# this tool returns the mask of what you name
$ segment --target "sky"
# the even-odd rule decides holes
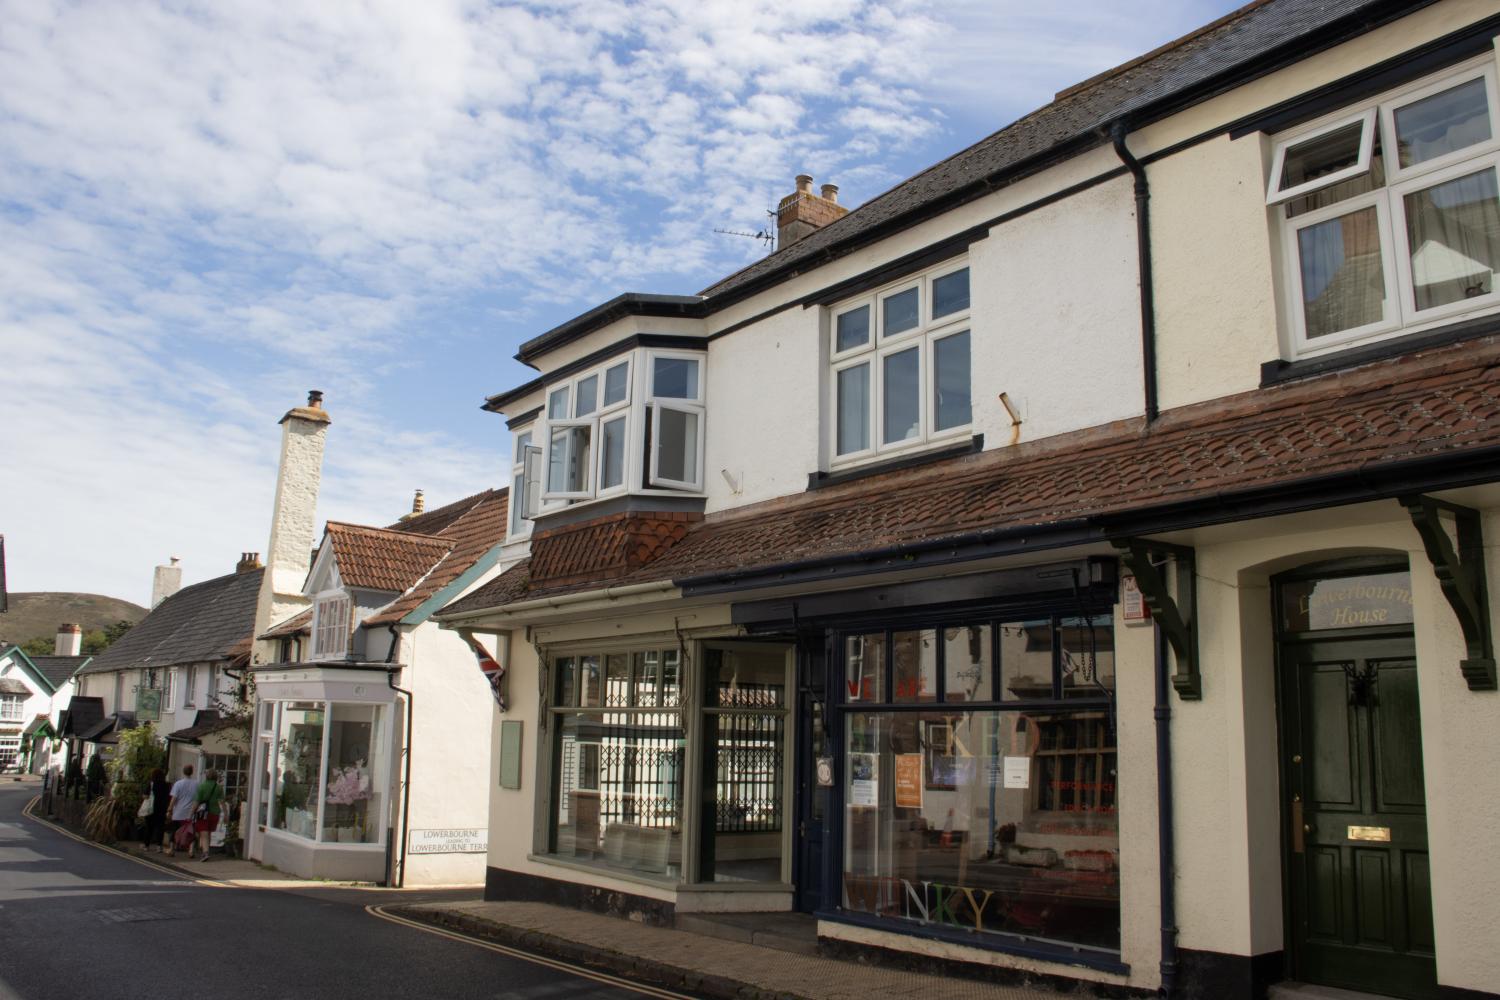
[[[266,549],[282,414],[320,388],[331,416],[318,518],[387,525],[424,489],[430,508],[508,481],[508,432],[481,401],[534,375],[511,358],[518,344],[626,290],[691,294],[766,253],[760,242],[713,230],[757,231],[800,172],[840,186],[840,202],[854,207],[1047,102],[1056,91],[1143,53],[1235,8],[1222,0],[1071,0],[591,0],[504,4],[453,0],[256,3],[0,0],[0,471],[0,515],[10,591],[90,591],[147,604],[153,566],[179,556],[187,584],[231,572],[241,552]]]

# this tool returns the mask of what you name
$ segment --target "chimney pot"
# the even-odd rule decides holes
[[[838,186],[833,184],[823,184],[821,187],[821,196],[828,201],[837,202]]]
[[[801,174],[796,176],[796,191],[780,200],[777,209],[777,248],[785,248],[847,214],[848,210],[837,203],[837,185],[823,184],[821,197],[812,191],[813,178],[809,175]]]
[[[263,568],[259,556],[259,552],[242,552],[241,557],[236,566],[236,573],[242,573],[249,572]]]
[[[324,393],[320,390],[310,390],[308,396],[308,408],[320,409]]]
[[[810,175],[803,174],[795,176],[796,191],[803,193],[812,193],[813,177]]]

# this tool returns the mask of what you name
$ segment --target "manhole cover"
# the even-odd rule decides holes
[[[175,908],[165,908],[146,906],[94,910],[92,914],[102,922],[112,924],[180,919],[186,915],[185,911]]]

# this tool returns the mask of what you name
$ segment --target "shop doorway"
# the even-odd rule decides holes
[[[1299,981],[1419,1000],[1436,996],[1436,981],[1417,671],[1412,628],[1410,582],[1405,566],[1363,564],[1280,578],[1276,586],[1279,634],[1278,708],[1280,720],[1289,975]]]

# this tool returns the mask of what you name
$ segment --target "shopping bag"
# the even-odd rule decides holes
[[[174,844],[177,849],[184,850],[190,850],[194,840],[194,825],[190,820],[181,824],[174,835]]]
[[[146,819],[151,815],[154,807],[154,793],[147,795],[142,801],[137,813],[137,818]]]

